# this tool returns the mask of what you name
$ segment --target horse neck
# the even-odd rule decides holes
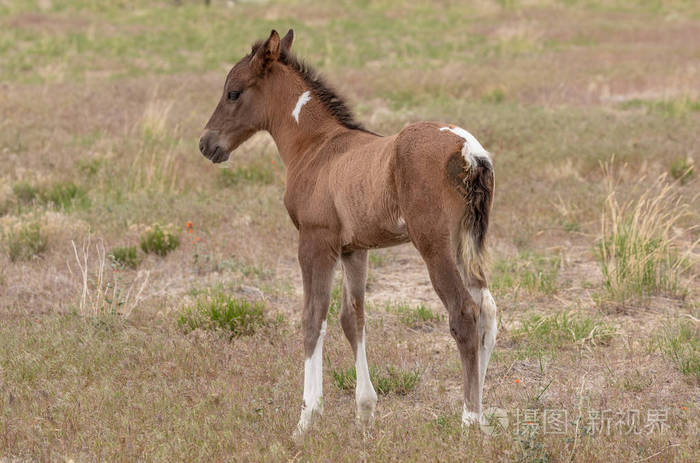
[[[267,121],[266,128],[273,138],[283,161],[288,168],[292,168],[295,164],[313,154],[331,138],[348,129],[330,115],[323,103],[319,100],[302,80],[296,76],[291,76],[287,73],[278,73],[278,78],[269,80],[269,88],[271,93],[267,106]],[[298,120],[294,116],[294,111],[302,95],[308,91],[310,99],[301,106],[297,114]]]

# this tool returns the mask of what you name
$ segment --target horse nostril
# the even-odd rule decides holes
[[[206,145],[204,141],[205,140],[200,140],[199,145],[200,152],[203,154],[205,154],[205,149]]]

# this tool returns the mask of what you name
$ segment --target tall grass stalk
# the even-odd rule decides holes
[[[132,190],[143,189],[160,193],[175,191],[177,184],[178,163],[175,150],[179,140],[169,129],[167,122],[169,114],[175,101],[166,101],[152,100],[147,103],[141,120],[137,127],[138,134],[140,138],[136,158],[132,166],[132,171],[130,177]]]
[[[122,288],[116,274],[112,281],[108,282],[105,274],[106,260],[106,254],[104,246],[101,241],[92,246],[89,235],[84,241],[79,252],[74,241],[71,241],[79,271],[80,283],[80,294],[78,306],[79,313],[84,316],[95,316],[107,313],[119,313],[127,318],[136,306],[140,303],[142,294],[149,280],[149,272],[139,272],[130,284]],[[90,257],[91,247],[96,251],[96,261],[92,261]]]
[[[616,181],[610,163],[603,165],[607,191],[607,197],[601,219],[601,237],[596,251],[603,275],[605,288],[610,297],[622,303],[631,300],[640,300],[658,292],[676,296],[683,294],[680,278],[683,273],[693,268],[696,249],[700,240],[689,243],[684,240],[690,230],[683,228],[683,221],[692,214],[688,204],[675,194],[674,184],[668,182],[665,173],[652,182],[641,178],[638,185],[645,189],[638,198],[624,202],[619,201]]]

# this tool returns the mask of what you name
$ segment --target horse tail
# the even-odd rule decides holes
[[[458,255],[458,262],[465,273],[464,277],[469,281],[474,281],[482,287],[486,287],[486,280],[485,271],[488,259],[486,242],[489,223],[489,218],[495,187],[495,177],[490,157],[484,152],[477,155],[460,156],[458,152],[450,160],[448,164],[452,164],[454,170],[457,162],[462,174],[454,177],[460,179],[457,188],[465,199],[466,206],[460,223]]]

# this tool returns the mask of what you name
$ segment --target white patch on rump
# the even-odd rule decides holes
[[[292,115],[296,122],[299,123],[299,117],[301,109],[306,103],[311,100],[310,91],[307,90],[301,94],[292,113]]]
[[[304,365],[304,392],[303,396],[304,404],[302,408],[301,415],[297,428],[299,432],[305,431],[309,425],[314,412],[323,413],[323,408],[322,404],[323,374],[322,355],[323,343],[326,332],[327,322],[324,320],[321,327],[315,348],[311,357],[307,358]]]
[[[450,126],[446,127],[443,127],[438,130],[443,131],[449,131],[465,140],[462,150],[462,154],[465,159],[470,165],[472,167],[474,167],[476,163],[476,158],[481,158],[486,160],[490,165],[491,163],[490,155],[473,135],[464,129],[456,126]]]

